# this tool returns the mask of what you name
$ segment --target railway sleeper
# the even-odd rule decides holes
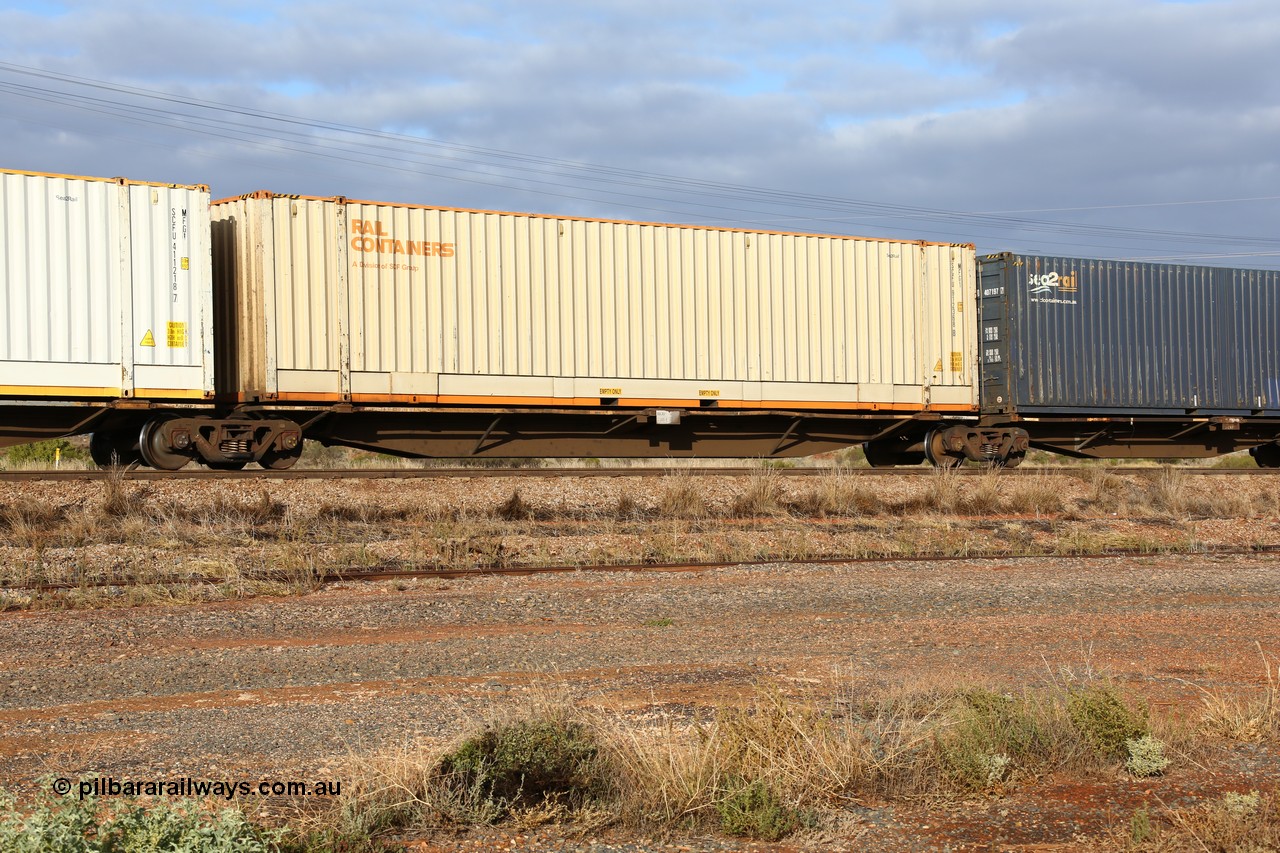
[[[178,470],[193,460],[214,469],[237,470],[252,461],[267,469],[287,469],[300,458],[303,447],[302,429],[295,422],[283,419],[246,420],[160,415],[146,421],[141,428],[137,443],[137,450],[142,462],[157,470]],[[106,437],[100,442],[105,446],[125,442],[120,438]]]

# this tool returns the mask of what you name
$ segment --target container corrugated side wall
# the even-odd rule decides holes
[[[213,375],[207,191],[200,187],[175,187],[108,180],[0,171],[0,303],[3,307],[3,338],[0,342],[0,393],[25,397],[84,397],[151,396],[165,398],[203,397],[212,392]]]
[[[716,401],[718,405],[829,404],[835,407],[920,409],[927,404],[971,411],[977,403],[973,249],[967,246],[739,231],[282,197],[251,197],[214,205],[214,219],[231,222],[241,235],[270,234],[269,259],[235,274],[262,282],[236,285],[270,313],[263,333],[274,337],[275,383],[266,378],[269,393],[430,402],[598,403],[611,398],[626,403]]]
[[[1006,360],[1005,409],[1173,414],[1196,410],[1206,413],[1245,415],[1280,408],[1276,385],[1280,369],[1280,273],[1152,263],[1010,255],[984,261],[984,315],[1002,314],[1007,338],[994,347],[984,341],[984,366],[991,377],[1000,373],[1000,352]],[[989,389],[986,406],[992,409],[993,391]],[[987,295],[997,284],[1002,293]],[[997,324],[984,320],[985,329]]]

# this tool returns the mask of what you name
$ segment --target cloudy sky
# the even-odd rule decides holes
[[[1123,258],[1195,259],[1214,264],[1280,268],[1280,4],[1272,0],[810,0],[804,4],[750,0],[492,0],[474,3],[390,0],[376,3],[264,0],[188,4],[150,0],[10,0],[0,8],[0,167],[210,185],[215,198],[257,190],[522,211],[967,242],[984,252],[1006,250]]]

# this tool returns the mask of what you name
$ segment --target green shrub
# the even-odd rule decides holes
[[[6,465],[11,468],[26,466],[52,466],[60,455],[61,460],[83,462],[90,458],[84,449],[72,444],[69,440],[60,438],[13,446],[5,452]]]
[[[999,787],[1018,766],[1041,764],[1053,748],[1052,735],[1046,731],[1033,706],[1026,698],[1000,694],[984,689],[974,689],[961,692],[956,724],[940,734],[938,744],[940,757],[948,779],[961,790],[978,793]]]
[[[1130,841],[1135,844],[1141,844],[1155,839],[1155,834],[1147,807],[1143,806],[1136,811],[1131,818],[1130,825]]]
[[[599,747],[586,727],[576,722],[557,720],[530,720],[489,729],[467,740],[441,760],[438,773],[447,790],[459,800],[491,806],[486,811],[496,820],[506,815],[512,808],[554,802],[576,807],[598,798],[607,787],[599,766]]]
[[[1111,685],[1087,687],[1075,690],[1068,696],[1067,707],[1072,724],[1096,754],[1109,759],[1120,759],[1127,755],[1126,743],[1149,734],[1148,712],[1144,704],[1129,706]]]
[[[731,787],[716,804],[722,830],[729,835],[771,841],[777,841],[795,832],[800,827],[800,815],[796,810],[785,805],[775,793],[760,779],[748,783],[741,779],[731,780]]]
[[[1147,777],[1160,775],[1167,767],[1170,762],[1164,752],[1164,743],[1148,734],[1136,739],[1126,740],[1126,747],[1128,757],[1125,762],[1126,769],[1133,775],[1139,777]]]

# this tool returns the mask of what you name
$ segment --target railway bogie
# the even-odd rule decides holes
[[[142,426],[138,441],[138,449],[142,459],[148,466],[161,470],[177,470],[194,461],[219,469],[235,469],[254,461],[264,468],[281,469],[291,467],[301,455],[303,447],[302,431],[298,424],[285,419],[201,418],[183,417],[176,414],[158,414],[148,419]]]

